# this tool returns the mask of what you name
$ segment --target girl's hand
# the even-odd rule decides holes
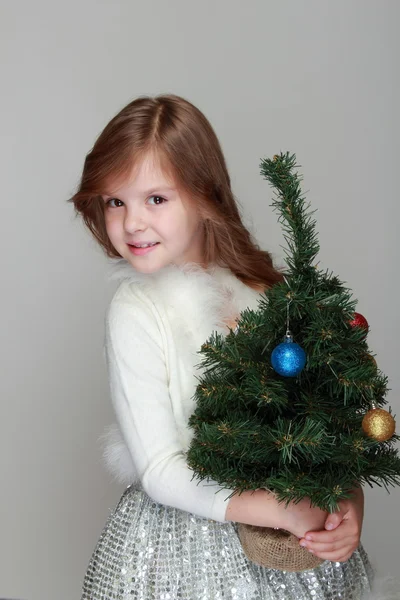
[[[325,531],[308,531],[300,541],[300,545],[306,547],[313,553],[321,559],[333,561],[344,562],[350,558],[359,545],[361,535],[364,512],[364,495],[361,487],[358,487],[353,490],[354,494],[354,498],[339,501],[340,510],[329,515],[325,523]]]
[[[308,531],[318,531],[324,528],[329,513],[315,506],[311,507],[309,498],[305,498],[297,503],[291,502],[284,511],[284,522],[281,527],[297,536],[300,539],[304,537]]]

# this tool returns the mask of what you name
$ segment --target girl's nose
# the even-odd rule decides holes
[[[126,210],[124,222],[124,227],[127,232],[133,232],[145,228],[145,224],[143,211],[138,207],[134,208],[129,208]]]

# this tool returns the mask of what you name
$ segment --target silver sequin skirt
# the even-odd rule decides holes
[[[110,514],[90,561],[84,579],[81,600],[291,600],[361,600],[371,589],[375,573],[361,544],[348,561],[344,563],[325,561],[316,569],[295,573],[261,567],[248,560],[243,551],[237,533],[236,524],[231,522],[223,523],[205,519],[194,514],[154,502],[140,487],[128,486],[114,511]]]

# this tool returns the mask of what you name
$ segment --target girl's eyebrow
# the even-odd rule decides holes
[[[176,191],[176,188],[170,187],[160,186],[158,187],[154,187],[146,191],[141,192],[146,196],[152,194],[158,191]],[[112,197],[114,197],[107,194],[102,194],[103,201],[104,200]]]
[[[171,187],[159,186],[160,187],[155,187],[143,192],[145,196],[146,195],[149,195],[157,191],[176,191],[176,188]]]

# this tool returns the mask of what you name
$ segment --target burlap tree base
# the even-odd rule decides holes
[[[249,559],[255,563],[264,567],[288,571],[301,571],[315,568],[323,562],[323,559],[317,557],[304,548],[299,545],[299,540],[294,534],[282,529],[265,528],[239,523],[238,526],[238,533],[244,552]]]

